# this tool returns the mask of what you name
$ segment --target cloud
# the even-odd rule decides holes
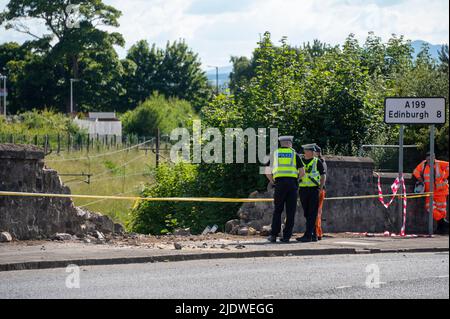
[[[171,0],[103,0],[108,4],[112,5],[122,11],[123,15],[120,20],[121,26],[117,31],[123,34],[127,42],[126,48],[142,38],[163,47],[168,40],[172,41],[184,38],[194,51],[198,52],[205,65],[228,65],[230,55],[250,55],[262,33],[270,31],[275,42],[286,35],[292,45],[298,45],[316,38],[332,44],[341,44],[351,32],[362,42],[370,31],[386,40],[394,33],[412,40],[421,39],[434,44],[447,43],[449,34],[449,4],[447,0],[329,0]],[[5,32],[1,30],[0,41],[18,40],[25,38],[12,31]],[[5,5],[7,1],[0,0],[0,9]],[[119,49],[121,57],[127,49]]]
[[[237,1],[229,0],[193,0],[186,13],[189,14],[198,14],[202,15],[207,14],[221,14],[225,12],[240,12],[245,10],[253,3],[258,2],[255,0],[241,0]]]

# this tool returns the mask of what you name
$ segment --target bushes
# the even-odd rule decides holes
[[[225,165],[207,165],[203,166],[181,163],[171,166],[163,163],[156,171],[154,185],[147,185],[141,196],[148,197],[247,197],[250,191],[254,191],[254,186],[261,177],[258,173],[258,168],[255,164],[251,165],[241,165],[239,171]],[[228,220],[236,218],[236,212],[241,205],[240,203],[168,202],[156,202],[142,201],[136,203],[131,212],[131,221],[128,226],[131,231],[148,234],[164,234],[172,231],[177,228],[190,228],[193,234],[200,234],[207,225],[217,224],[223,229],[225,224]],[[253,171],[249,180],[243,181],[242,176],[250,175],[249,171]]]
[[[20,115],[13,116],[11,121],[6,121],[2,116],[0,119],[0,134],[9,134],[33,136],[34,135],[50,135],[59,133],[64,134],[68,133],[73,134],[81,133],[81,130],[73,122],[71,118],[61,113],[56,113],[51,110],[38,111],[34,110],[20,114]]]
[[[191,203],[163,202],[137,201],[131,212],[131,218],[130,229],[136,232],[150,234],[164,234],[169,232],[178,227],[191,227],[197,230],[199,222],[199,215],[196,213],[195,206]],[[156,169],[155,174],[156,185],[147,185],[141,195],[144,197],[189,197],[192,193],[192,186],[197,176],[197,170],[195,165],[179,163],[173,167],[167,164],[163,164]]]
[[[158,128],[164,133],[169,134],[174,128],[181,127],[187,127],[195,116],[195,112],[189,102],[175,98],[167,99],[160,95],[155,93],[152,97],[147,100],[135,109],[124,114],[121,119],[123,123],[123,127],[126,134],[135,134],[139,136],[153,136]]]

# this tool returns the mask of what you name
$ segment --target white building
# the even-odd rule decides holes
[[[87,119],[80,119],[76,117],[73,122],[81,128],[87,130],[89,135],[91,138],[109,136],[115,136],[120,140],[122,136],[122,125],[121,121],[117,118],[115,112],[90,112]]]

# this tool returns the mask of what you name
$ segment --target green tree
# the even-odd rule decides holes
[[[181,127],[189,127],[196,115],[194,110],[189,102],[175,98],[166,99],[164,96],[155,93],[135,109],[129,111],[122,116],[123,127],[126,134],[135,134],[139,136],[154,136],[158,128],[160,129],[162,133],[169,134],[174,128]]]
[[[55,80],[58,69],[54,67],[54,63],[49,61],[45,55],[34,52],[28,44],[20,45],[13,43],[6,43],[0,47],[0,69],[8,75],[8,111],[13,114],[21,111],[49,108],[57,104],[57,96],[55,96],[59,83]]]
[[[439,52],[439,60],[441,64],[440,66],[441,70],[442,71],[448,74],[449,70],[449,48],[448,44],[442,46],[440,51]]]
[[[316,59],[321,57],[325,54],[334,50],[337,50],[337,47],[332,47],[332,46],[317,39],[314,39],[312,45],[310,42],[304,43],[300,50],[305,54],[306,59],[309,63],[313,63]]]
[[[428,46],[424,46],[418,56],[412,67],[403,73],[398,75],[395,80],[399,96],[435,97],[436,96],[445,97],[447,101],[447,117],[448,115],[449,82],[448,75],[442,65],[437,65],[435,60],[431,56]],[[429,147],[429,126],[409,126],[406,131],[405,138],[405,143],[419,144],[421,152],[414,160],[416,162],[422,158]],[[448,137],[448,122],[444,125],[437,126],[436,141],[436,154],[439,158],[448,159],[449,150]]]
[[[198,57],[187,45],[184,41],[168,43],[164,49],[157,48],[155,44],[150,48],[148,41],[140,41],[128,50],[127,60],[132,61],[136,66],[134,72],[125,78],[126,83],[128,108],[132,108],[149,97],[152,93],[156,91],[168,98],[175,97],[188,101],[199,111],[210,99],[212,92],[205,73],[201,68],[201,64]]]
[[[5,9],[0,15],[0,25],[4,25],[8,29],[13,29],[28,35],[33,39],[26,43],[38,53],[46,55],[40,62],[48,70],[55,69],[53,81],[58,83],[55,91],[51,91],[60,107],[65,101],[66,109],[69,105],[68,91],[71,78],[80,78],[84,77],[82,62],[86,65],[85,59],[89,59],[97,52],[107,52],[111,55],[111,49],[113,45],[124,45],[124,40],[119,33],[103,31],[100,27],[117,27],[121,12],[110,6],[106,5],[100,0],[64,0],[52,1],[26,0],[10,0]],[[34,32],[29,26],[29,20],[35,20],[44,23],[48,32],[41,35]],[[79,12],[78,16],[73,16],[70,5],[79,5]],[[92,92],[98,89],[97,83],[91,83]],[[35,83],[36,88],[47,87],[42,83]],[[89,92],[89,88],[86,84],[83,92]],[[110,75],[101,74],[102,79]],[[91,63],[97,63],[94,59]],[[105,80],[99,83],[104,84]]]
[[[27,55],[31,53],[31,52],[24,47],[15,42],[5,42],[7,43],[0,44],[0,66],[2,70],[9,62],[14,61],[20,61],[25,59]]]
[[[127,92],[125,96],[124,106],[128,109],[132,109],[150,97],[154,91],[160,91],[161,87],[161,81],[159,78],[159,71],[164,52],[156,47],[155,43],[150,49],[148,42],[144,40],[142,40],[133,45],[128,51],[126,61],[132,65],[133,69],[128,75],[124,77],[125,88]]]
[[[362,49],[352,34],[346,41],[341,51],[327,53],[316,60],[316,66],[311,70],[307,79],[305,96],[306,102],[303,111],[303,118],[304,136],[307,140],[330,146],[335,152],[346,154],[355,154],[355,148],[367,141],[372,139],[374,132],[368,129],[373,114],[371,110],[376,107],[367,95],[369,81],[368,70],[361,62]]]
[[[230,60],[233,67],[229,77],[230,79],[229,88],[232,93],[239,93],[244,86],[248,85],[250,79],[254,77],[255,73],[255,67],[254,60],[243,56],[240,57],[236,56],[232,56]]]

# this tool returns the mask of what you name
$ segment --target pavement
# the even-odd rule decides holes
[[[84,243],[79,241],[61,242],[48,241],[0,243],[0,272],[33,269],[61,268],[73,264],[80,266],[107,265],[167,262],[213,259],[294,256],[343,255],[393,253],[442,252],[449,252],[449,236],[434,236],[430,238],[415,238],[347,236],[343,234],[334,234],[319,242],[311,243],[300,243],[293,241],[289,244],[278,243],[274,244],[269,243],[262,237],[236,237],[230,236],[222,237],[198,237],[187,239],[173,237],[167,238],[160,238],[150,244],[143,244],[137,241],[105,244],[101,245]],[[179,243],[182,249],[176,249],[173,243]]]
[[[156,263],[98,266],[82,266],[76,272],[58,268],[52,269],[0,272],[0,299],[34,298],[41,299],[69,298],[78,299],[90,298],[141,299],[176,299],[179,306],[183,305],[183,299],[245,299],[244,304],[253,302],[247,299],[342,299],[346,298],[359,299],[373,298],[392,299],[406,298],[449,299],[449,252],[436,253],[393,253],[350,255],[339,255],[288,257],[198,260],[170,263]],[[220,307],[211,307],[210,313],[221,311]]]

